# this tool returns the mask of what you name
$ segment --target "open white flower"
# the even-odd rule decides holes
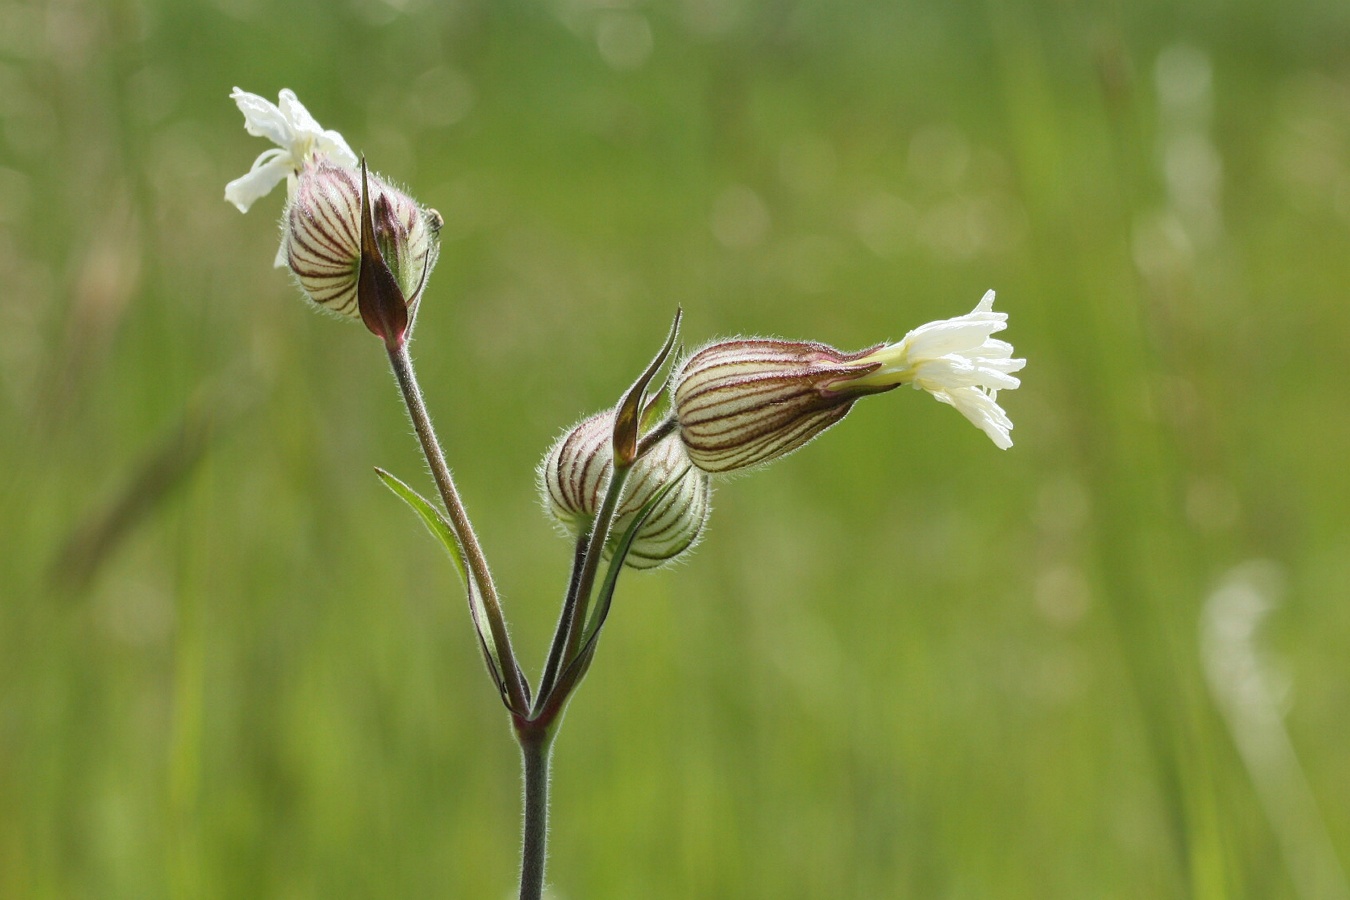
[[[850,381],[851,386],[882,386],[908,383],[933,395],[937,400],[952,405],[1003,449],[1011,447],[1012,422],[997,402],[997,391],[1017,389],[1021,381],[1012,375],[1026,365],[1026,359],[1012,359],[1013,346],[991,336],[1007,327],[1007,314],[992,312],[996,292],[989,290],[973,311],[964,315],[923,325],[911,331],[899,342],[885,346],[857,360],[856,365],[880,364],[874,371]]]
[[[708,473],[723,474],[761,465],[795,451],[844,418],[857,399],[910,384],[955,407],[1003,449],[1010,447],[1012,423],[996,400],[998,390],[1016,389],[1021,382],[1011,374],[1025,367],[1025,359],[1012,359],[1012,344],[990,337],[1007,326],[1007,314],[993,312],[994,291],[988,291],[972,313],[918,327],[898,342],[847,354],[820,343],[759,338],[738,338],[712,343],[694,352],[681,366],[674,379],[673,404],[680,434],[691,462]]]
[[[324,158],[339,166],[357,167],[358,159],[342,136],[336,131],[323,129],[290,89],[280,90],[279,104],[274,104],[262,97],[235,87],[230,96],[244,115],[246,131],[252,135],[267,138],[279,146],[264,152],[256,159],[248,173],[230,182],[225,188],[225,198],[243,212],[283,180],[288,181],[288,194],[293,193],[295,176],[307,163]],[[277,264],[284,265],[284,258]]]

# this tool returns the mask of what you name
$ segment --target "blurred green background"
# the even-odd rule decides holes
[[[689,343],[740,332],[811,338],[852,350],[968,310],[992,287],[1026,367],[1022,390],[1004,396],[1018,446],[1003,454],[952,410],[909,390],[870,400],[803,453],[719,487],[708,537],[686,565],[624,579],[592,673],[573,703],[555,752],[551,877],[560,898],[1345,898],[1350,851],[1350,382],[1337,367],[1350,345],[1350,8],[1343,0],[1099,3],[418,0],[0,0],[0,898],[507,897],[517,872],[518,754],[487,681],[451,565],[371,467],[431,490],[378,343],[359,327],[314,315],[273,261],[280,191],[241,217],[221,193],[269,144],[246,135],[228,91],[295,89],[317,118],[447,219],[414,350],[429,401],[503,590],[518,649],[536,675],[562,593],[570,551],[538,510],[532,468],[560,428],[613,401],[657,347],[678,304]]]

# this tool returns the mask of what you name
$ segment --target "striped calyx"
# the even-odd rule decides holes
[[[857,362],[874,348],[847,355],[824,344],[744,337],[703,346],[685,361],[674,381],[674,406],[679,425],[678,431],[690,460],[707,473],[725,473],[766,463],[796,450],[843,418],[859,396],[891,389],[894,385],[860,389],[848,386],[849,381],[876,368],[875,364]]]
[[[322,160],[307,165],[299,174],[283,220],[283,248],[286,260],[306,296],[317,305],[344,316],[360,318],[357,289],[361,255],[361,170]],[[425,280],[437,258],[441,217],[436,211],[421,207],[411,198],[372,173],[368,179],[374,235],[383,257],[408,302],[410,313],[416,308]]]
[[[608,552],[619,541],[644,506],[674,480],[675,486],[665,493],[638,531],[624,563],[639,569],[658,567],[690,549],[697,540],[710,512],[710,481],[707,475],[689,463],[677,433],[672,432],[633,463],[611,531]],[[539,469],[540,491],[547,511],[574,538],[587,531],[603,502],[613,470],[614,411],[610,409],[587,418],[560,437],[548,451]]]

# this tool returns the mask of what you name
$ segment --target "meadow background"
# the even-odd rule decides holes
[[[1101,3],[525,0],[0,0],[0,898],[507,897],[517,872],[518,755],[484,673],[452,567],[415,519],[372,475],[378,464],[431,491],[378,343],[359,327],[314,315],[273,262],[279,192],[241,217],[221,193],[269,145],[246,134],[228,91],[295,89],[317,118],[447,219],[414,348],[431,407],[504,592],[517,646],[535,676],[556,616],[570,553],[538,509],[532,469],[559,429],[617,399],[683,306],[686,342],[742,332],[815,339],[853,350],[969,309],[992,287],[1026,367],[1022,389],[1005,397],[1018,444],[1004,454],[950,409],[908,390],[869,400],[804,452],[719,487],[706,541],[677,569],[624,577],[593,671],[572,705],[555,751],[551,877],[560,898],[1345,898],[1350,855],[1350,302],[1350,5],[1341,0]]]

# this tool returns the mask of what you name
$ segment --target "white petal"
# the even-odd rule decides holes
[[[983,358],[978,361],[980,368],[989,371],[1010,375],[1015,372],[1022,370],[1026,364],[1026,359],[1022,358],[1017,359],[999,357],[995,358]],[[1016,378],[1011,380],[1018,381]]]
[[[323,129],[300,101],[291,89],[281,89],[279,96],[279,102],[278,107],[280,112],[295,131],[301,133],[316,137],[322,133]]]
[[[997,404],[994,394],[985,392],[977,388],[961,388],[948,392],[933,393],[935,398],[954,407],[973,424],[980,428],[1000,449],[1009,449],[1013,444],[1010,435],[1013,425],[1003,409]]]
[[[913,382],[914,386],[933,393],[962,388],[983,388],[1013,390],[1020,386],[1020,380],[1007,373],[1021,368],[1021,366],[1011,367],[1007,364],[1023,361],[974,361],[955,356],[926,361],[917,367]]]
[[[294,132],[282,110],[261,96],[247,92],[235,87],[231,95],[245,118],[245,127],[249,134],[267,138],[279,146],[289,150],[294,142]]]
[[[1007,315],[1003,313],[977,312],[954,318],[926,324],[910,332],[904,340],[910,357],[916,359],[941,356],[953,353],[967,353],[978,348],[988,340],[990,335],[1007,327]]]
[[[254,202],[267,194],[278,184],[291,174],[293,166],[290,155],[281,150],[270,150],[259,156],[247,174],[230,182],[225,189],[225,199],[233,204],[242,212],[247,212]]]
[[[916,359],[941,356],[953,353],[963,353],[971,356],[980,354],[971,351],[981,350],[985,344],[1005,344],[1011,353],[1011,345],[990,340],[991,335],[1007,328],[1008,313],[993,313],[994,291],[988,291],[973,311],[964,315],[925,324],[910,332],[904,340],[910,344],[909,353]]]
[[[340,133],[330,129],[321,132],[316,139],[316,150],[327,155],[334,163],[351,168],[356,168],[359,164],[358,158]]]
[[[988,339],[982,346],[978,348],[978,356],[982,358],[993,359],[1005,359],[1011,357],[1013,350],[1013,346],[1008,342],[997,339]]]
[[[340,133],[335,130],[324,130],[291,90],[283,89],[280,94],[280,111],[287,119],[294,131],[295,146],[291,153],[298,158],[319,152],[329,155],[337,164],[354,168],[358,165],[358,159]]]

